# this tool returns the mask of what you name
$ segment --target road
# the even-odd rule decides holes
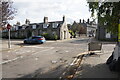
[[[87,51],[87,46],[88,38],[77,38],[77,39],[62,41],[48,41],[44,44],[38,44],[26,45],[21,42],[20,40],[18,44],[17,41],[12,41],[15,42],[15,46],[23,46],[21,47],[15,48],[10,50],[6,50],[2,52],[2,77],[5,78],[39,78],[57,78],[61,76],[64,71],[65,71],[67,66],[71,64],[71,63],[74,59],[75,56],[80,53]]]

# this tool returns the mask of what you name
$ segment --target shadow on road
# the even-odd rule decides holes
[[[14,80],[18,80],[24,78],[59,78],[65,70],[65,68],[63,68],[63,65],[60,65],[50,70],[43,72],[43,70],[41,69],[39,69],[34,72],[29,74],[16,79]]]
[[[41,44],[27,44],[21,43],[17,43],[14,45],[22,46],[26,46],[37,45],[43,45]]]
[[[118,73],[116,72],[111,72],[108,67],[105,63],[103,63],[101,64],[95,65],[95,66],[88,64],[83,64],[82,67],[82,72],[80,74],[79,73],[77,77],[82,78],[118,78]]]
[[[75,40],[70,42],[70,43],[79,44],[86,43],[90,40],[86,39],[81,39],[79,40]]]

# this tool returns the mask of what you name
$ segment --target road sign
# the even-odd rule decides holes
[[[9,37],[8,42],[8,48],[11,48],[10,36],[10,31],[11,25],[9,24],[7,24],[8,33]]]
[[[10,29],[11,27],[11,25],[9,24],[7,24],[7,29]]]

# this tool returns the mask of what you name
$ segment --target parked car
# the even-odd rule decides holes
[[[42,43],[46,42],[45,38],[42,36],[34,36],[24,39],[24,42],[25,44],[30,43]]]

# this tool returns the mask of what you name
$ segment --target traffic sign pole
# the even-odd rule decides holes
[[[10,37],[10,29],[8,29],[9,40],[8,41],[8,48],[11,48],[11,44]]]
[[[11,25],[9,23],[7,26],[9,38],[8,41],[8,48],[11,48],[11,44],[10,37],[10,31]]]

